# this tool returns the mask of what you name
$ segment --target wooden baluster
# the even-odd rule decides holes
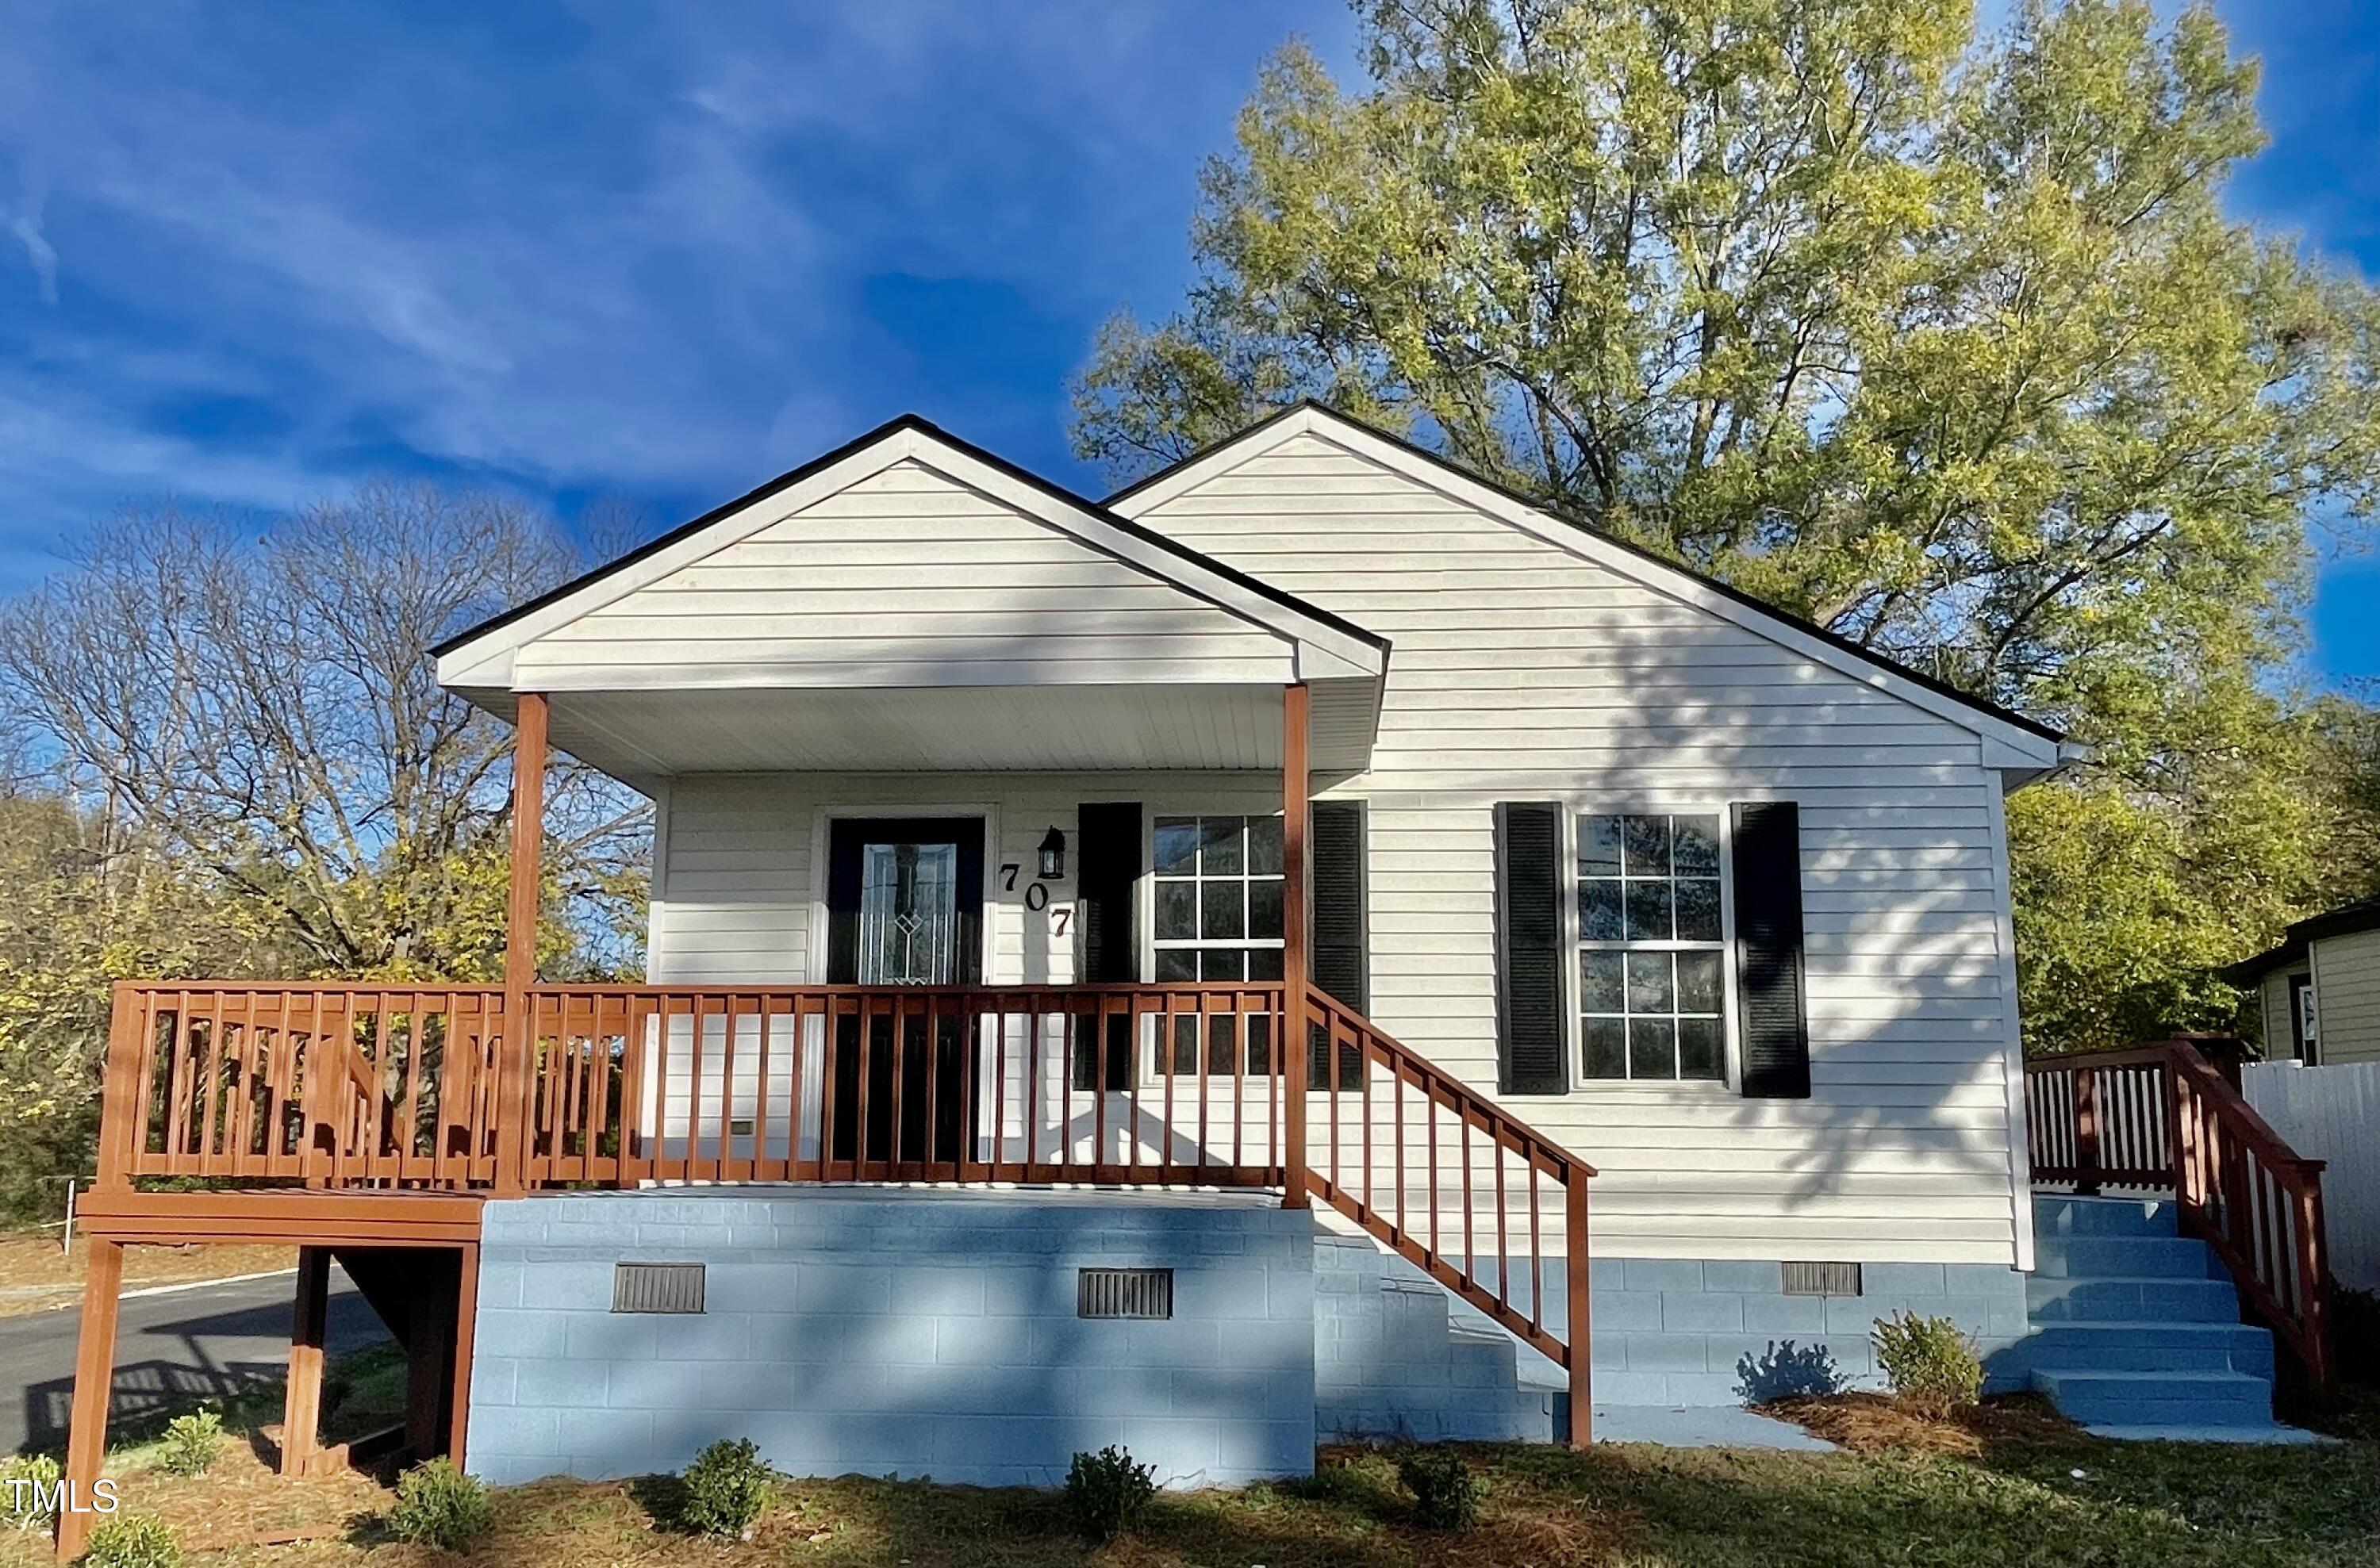
[[[417,992],[407,997],[406,1061],[402,1082],[402,1111],[397,1128],[397,1176],[404,1177],[417,1150],[422,1055],[425,1043],[421,995]]]
[[[1367,1048],[1368,1043],[1356,1036],[1342,1017],[1334,1012],[1333,1037],[1334,1055],[1347,1043],[1354,1043],[1359,1075],[1358,1110],[1362,1119],[1360,1146],[1363,1167],[1362,1208],[1367,1217],[1377,1212],[1376,1164],[1373,1146],[1374,1104],[1372,1100],[1373,1063]]]
[[[1196,1080],[1197,1097],[1196,1152],[1196,1166],[1202,1171],[1208,1161],[1209,1121],[1209,1104],[1212,1058],[1216,1041],[1216,1016],[1208,1010],[1213,997],[1203,995],[1198,998]],[[1236,1049],[1236,1036],[1232,1043]]]
[[[1510,1244],[1508,1231],[1508,1199],[1506,1184],[1506,1147],[1500,1130],[1490,1128],[1490,1144],[1495,1174],[1496,1231],[1498,1278],[1497,1298],[1501,1305],[1510,1305]]]
[[[1453,1106],[1457,1118],[1462,1165],[1462,1212],[1463,1248],[1463,1272],[1466,1279],[1476,1280],[1473,1164],[1470,1154],[1471,1114],[1459,1100]]]
[[[1542,1329],[1543,1272],[1542,1263],[1543,1251],[1540,1221],[1539,1173],[1537,1152],[1532,1146],[1528,1152],[1528,1186],[1531,1303],[1529,1321],[1533,1333]]]
[[[1439,1117],[1434,1088],[1425,1076],[1421,1080],[1425,1123],[1426,1188],[1425,1197],[1428,1246],[1433,1254],[1440,1250],[1441,1196],[1437,1150],[1437,1132]]]
[[[1401,1239],[1405,1235],[1407,1215],[1404,1157],[1406,1140],[1403,1095],[1405,1078],[1403,1067],[1392,1057],[1388,1062],[1391,1075],[1391,1114],[1390,1131],[1393,1146],[1394,1227]]]
[[[2076,1103],[2077,1152],[2076,1160],[2078,1195],[2095,1195],[2100,1191],[2101,1154],[2098,1119],[2096,1075],[2091,1068],[2078,1069],[2073,1080]]]

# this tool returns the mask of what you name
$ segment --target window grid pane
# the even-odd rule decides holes
[[[1159,817],[1153,824],[1154,908],[1153,938],[1158,981],[1264,982],[1281,979],[1283,878],[1280,818],[1203,815]],[[1209,1070],[1227,1072],[1233,1042],[1230,1033],[1208,1041]],[[1178,1043],[1174,1057],[1180,1070],[1196,1071],[1196,1050]],[[1258,1071],[1259,1040],[1250,1039],[1248,1072]]]
[[[1718,817],[1715,814],[1584,814],[1577,819],[1580,1047],[1584,1077],[1607,1080],[1721,1080],[1725,1072],[1724,978]]]

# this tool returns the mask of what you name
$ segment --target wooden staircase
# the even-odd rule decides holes
[[[1310,1096],[1319,1096],[1323,1121],[1304,1128],[1307,1189],[1448,1291],[1560,1367],[1569,1380],[1567,1441],[1582,1447],[1591,1439],[1588,1184],[1597,1172],[1496,1104],[1411,1050],[1317,986],[1305,994]]]

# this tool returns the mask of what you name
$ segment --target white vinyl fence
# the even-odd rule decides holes
[[[2333,1274],[2345,1285],[2365,1290],[2380,1290],[2380,1061],[2307,1067],[2296,1062],[2250,1063],[2243,1069],[2243,1091],[2248,1101],[2301,1155],[2328,1162],[2322,1177],[2325,1223]]]

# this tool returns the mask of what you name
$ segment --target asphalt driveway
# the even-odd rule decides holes
[[[172,1405],[225,1396],[256,1378],[278,1376],[285,1365],[295,1281],[295,1272],[254,1280],[206,1285],[126,1299],[120,1309],[111,1411],[112,1424]],[[0,1321],[0,1453],[63,1446],[81,1310],[79,1307]],[[333,1355],[361,1347],[385,1336],[385,1329],[342,1272],[334,1267],[328,1316],[329,1348]]]

